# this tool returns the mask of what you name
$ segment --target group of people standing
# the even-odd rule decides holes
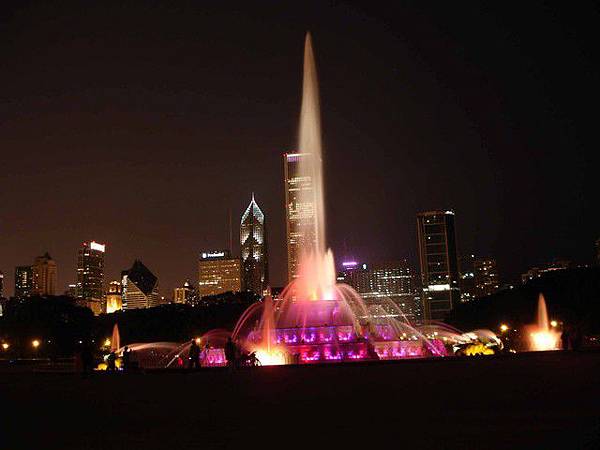
[[[128,346],[124,346],[121,358],[121,367],[120,367],[122,371],[127,371],[131,370],[132,366],[132,357],[133,352]],[[116,351],[111,351],[106,359],[107,367],[107,371],[116,371],[117,369],[116,365],[117,357]]]

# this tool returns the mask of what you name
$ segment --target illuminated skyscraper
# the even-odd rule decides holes
[[[499,290],[499,279],[495,259],[489,259],[477,258],[474,262],[475,296],[478,298],[487,296],[492,294]]]
[[[459,284],[461,295],[461,302],[465,303],[475,299],[476,295],[475,290],[475,269],[474,267],[475,257],[472,253],[459,257],[459,272],[460,280]]]
[[[460,300],[459,280],[455,230],[455,217],[453,211],[430,211],[417,214],[417,225],[418,243],[423,295],[424,316],[425,320],[444,320],[447,314]]]
[[[240,236],[241,250],[242,278],[242,289],[262,295],[269,282],[268,275],[268,264],[265,217],[255,200],[253,194],[251,201],[241,218]]]
[[[120,282],[115,280],[109,283],[108,290],[105,295],[106,308],[106,313],[112,313],[116,311],[122,310],[122,287]]]
[[[186,280],[183,285],[183,286],[175,288],[173,294],[173,302],[182,304],[187,303],[192,303],[194,294],[195,294],[194,289],[191,284]]]
[[[14,293],[15,297],[19,299],[23,299],[28,297],[32,295],[33,287],[33,277],[32,266],[17,266],[15,269],[15,286]]]
[[[158,278],[139,260],[135,260],[132,266],[129,270],[123,271],[121,275],[122,279],[121,283],[122,287],[122,310],[146,308],[151,308],[159,305],[161,301],[158,291]]]
[[[89,243],[84,242],[78,253],[77,281],[76,290],[76,294],[77,298],[88,303],[88,307],[97,314],[104,310],[104,290],[103,286],[104,278],[104,263],[105,245],[93,241]]]
[[[241,291],[241,266],[239,258],[232,258],[229,250],[219,250],[215,251],[208,251],[200,253],[199,268],[198,296],[202,297],[219,294],[227,292],[237,292]]]
[[[301,161],[305,158],[312,158],[312,154],[302,153],[286,153],[284,157],[284,171],[286,214],[286,225],[288,268],[288,281],[291,281],[298,276],[298,267],[301,253],[313,251],[317,248],[318,242],[316,207],[316,194],[313,187],[313,180],[311,174],[301,174]]]
[[[0,298],[4,297],[3,296],[4,290],[4,275],[2,271],[0,271]]]
[[[57,267],[56,263],[47,252],[42,256],[36,257],[32,266],[33,284],[32,295],[37,295],[44,296],[51,295],[51,296],[56,294],[57,275]]]
[[[339,275],[338,280],[350,285],[360,294],[373,314],[382,313],[388,315],[400,315],[398,309],[389,303],[389,299],[400,309],[409,320],[413,321],[421,319],[421,301],[416,288],[414,273],[405,259],[401,261],[392,261],[369,264],[365,263],[359,264],[355,261],[348,261],[343,263],[344,269]]]

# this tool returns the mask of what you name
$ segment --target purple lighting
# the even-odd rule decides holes
[[[343,262],[342,265],[347,268],[349,268],[356,267],[358,264],[358,262],[354,261],[345,261],[347,262]]]

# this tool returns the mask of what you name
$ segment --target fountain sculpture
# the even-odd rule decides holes
[[[426,330],[420,331],[409,322],[396,304],[388,298],[375,305],[366,303],[354,289],[344,284],[337,284],[333,254],[325,246],[325,219],[320,118],[317,74],[311,38],[307,33],[304,50],[304,72],[298,146],[299,153],[310,156],[300,159],[299,176],[310,177],[312,188],[300,191],[300,202],[312,205],[313,220],[306,223],[301,231],[304,236],[310,236],[300,258],[298,277],[287,286],[281,296],[275,300],[270,296],[248,308],[240,318],[231,336],[244,352],[254,352],[262,365],[392,359],[446,355],[452,344],[477,339],[477,334],[466,335],[458,331],[428,325]],[[147,347],[145,343],[129,346],[137,352],[153,350],[154,366],[179,367],[186,360],[191,343],[182,344],[163,343],[158,347]],[[204,350],[202,357],[202,366],[223,366],[226,362],[223,349],[228,332],[214,330],[201,337],[199,341]]]

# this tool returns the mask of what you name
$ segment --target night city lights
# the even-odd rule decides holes
[[[3,412],[0,448],[120,449],[287,447],[296,443],[308,448],[600,448],[600,384],[600,216],[596,194],[597,142],[594,109],[600,98],[595,30],[600,19],[597,3],[505,3],[291,2],[8,2],[0,16],[4,65],[0,130],[3,176],[0,266],[0,395]]]

